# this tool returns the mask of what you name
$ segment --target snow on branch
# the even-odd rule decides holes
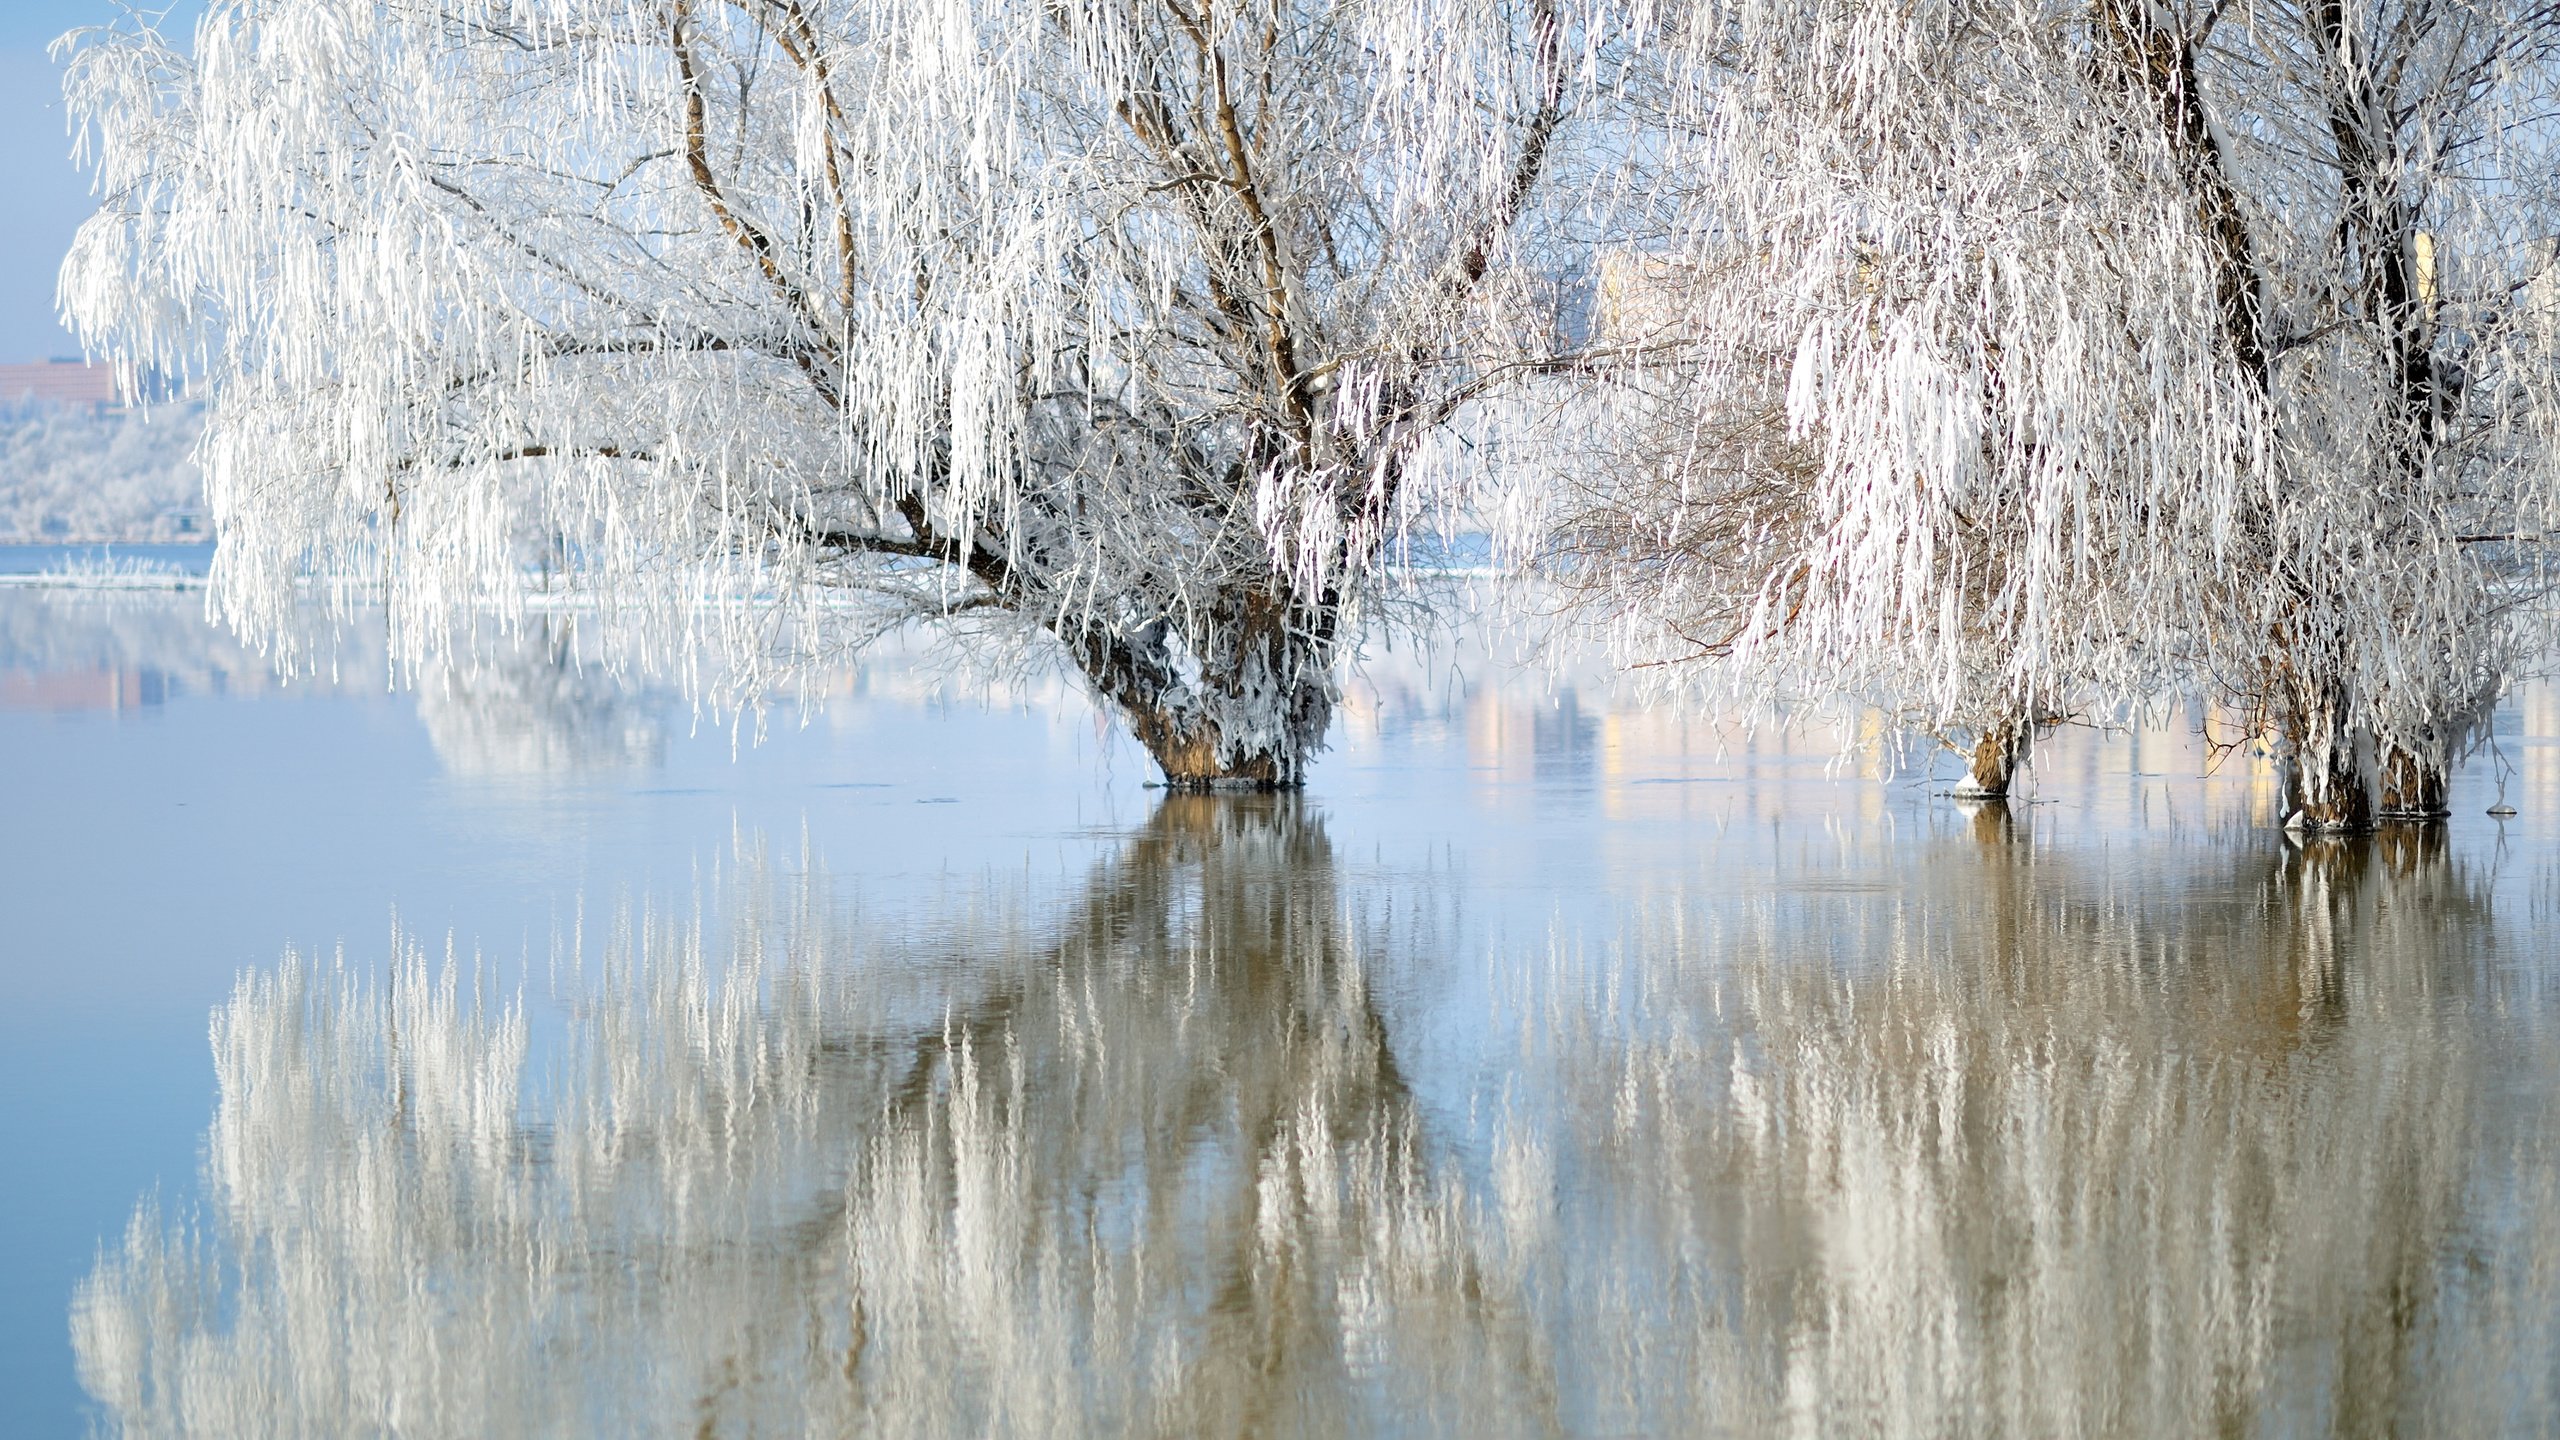
[[[229,537],[214,603],[244,627],[275,630],[296,579],[316,569],[389,594],[403,661],[431,658],[467,609],[511,610],[511,579],[542,554],[679,654],[718,654],[749,696],[825,648],[821,594],[851,588],[944,610],[992,605],[1043,631],[1192,778],[1293,782],[1331,710],[1331,666],[1391,534],[1437,501],[1409,482],[1415,458],[1507,361],[1513,323],[1478,302],[1514,270],[1554,270],[1553,233],[1607,170],[1614,77],[1647,30],[1551,1],[1069,7],[937,0],[432,0],[229,0],[211,7],[186,52],[143,27],[86,32],[70,42],[70,91],[106,203],[65,266],[64,305],[106,353],[198,380],[214,398],[204,453],[213,506]],[[914,584],[920,559],[948,568],[940,590]],[[763,597],[755,607],[704,608],[712,595]]]

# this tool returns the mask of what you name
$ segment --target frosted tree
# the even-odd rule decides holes
[[[2173,669],[2187,610],[2161,601],[2234,551],[2236,496],[2264,445],[2264,418],[2221,341],[2212,248],[2197,234],[2172,148],[2140,127],[2097,72],[2068,10],[1838,4],[1704,15],[1654,72],[1665,143],[1654,185],[1666,239],[1603,263],[1598,325],[1624,362],[1593,397],[1595,445],[1568,451],[1546,552],[1561,576],[1626,625],[1637,657],[1739,676],[1754,697],[1847,695],[1971,750],[1967,789],[2004,794],[2035,720],[2150,688]]]
[[[2560,419],[2560,307],[2553,247],[2560,223],[2550,103],[2560,95],[2560,14],[2503,0],[2322,1],[2217,24],[2212,11],[2101,7],[2102,35],[2123,73],[2141,78],[2173,134],[2205,227],[2215,234],[2230,347],[2269,399],[2282,441],[2254,498],[2254,545],[2272,582],[2222,645],[2223,681],[2274,730],[2293,777],[2295,821],[2310,828],[2359,829],[2377,816],[2442,814],[2446,771],[2474,741],[2510,673],[2539,646],[2549,581],[2540,548],[2558,490],[2550,439]]]
[[[1617,26],[1538,0],[1237,5],[1175,0],[1076,7],[984,0],[216,0],[184,52],[145,26],[75,36],[67,85],[106,200],[64,268],[64,306],[87,342],[124,363],[193,377],[210,397],[208,492],[223,538],[212,603],[250,633],[280,632],[299,575],[315,571],[386,586],[400,660],[432,660],[477,609],[513,614],[522,571],[544,562],[688,655],[731,661],[740,694],[891,624],[918,617],[1046,631],[1064,660],[1121,712],[1176,786],[1297,784],[1332,712],[1335,664],[1364,612],[1383,545],[1463,452],[1447,429],[1469,400],[1491,393],[1552,298],[1540,257],[1558,229]]]
[[[1566,491],[1555,553],[1656,659],[1730,660],[1765,687],[1849,695],[1974,740],[1973,786],[1996,792],[2035,718],[2187,686],[2237,699],[2286,759],[2293,824],[2357,829],[2382,810],[2441,807],[2441,776],[2526,645],[2543,584],[2536,551],[2550,497],[2552,327],[2548,107],[2555,22],[2541,10],[2498,5],[2138,6],[2101,1],[2019,7],[1826,5],[1706,13],[1659,72],[1665,242],[1628,260],[1602,318],[1629,355],[1603,459]]]

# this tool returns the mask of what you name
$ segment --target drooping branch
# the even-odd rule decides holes
[[[1495,203],[1470,228],[1469,235],[1438,282],[1436,313],[1446,314],[1463,304],[1489,273],[1495,253],[1521,219],[1544,174],[1555,134],[1565,117],[1561,22],[1554,0],[1534,0],[1530,16],[1530,56],[1537,87],[1537,106],[1527,119],[1509,173]],[[1457,384],[1433,399],[1413,398],[1390,417],[1385,450],[1378,460],[1380,498],[1392,504],[1405,452],[1448,421],[1471,400],[1505,377],[1504,372],[1565,374],[1580,371],[1583,362],[1568,358],[1550,366],[1533,363],[1507,367]],[[1410,391],[1429,363],[1429,352],[1418,343],[1404,358],[1411,375],[1400,388]]]
[[[692,21],[692,0],[673,0],[668,39],[678,67],[684,106],[682,148],[693,184],[723,230],[754,262],[766,281],[793,309],[823,329],[827,318],[812,304],[804,289],[784,271],[775,239],[733,204],[713,169],[708,156],[707,107],[703,83],[697,71],[689,29]]]
[[[2171,151],[2194,195],[2198,221],[2214,252],[2219,309],[2234,357],[2263,394],[2269,386],[2268,304],[2264,281],[2223,142],[2207,109],[2199,79],[2195,43],[2159,14],[2153,0],[2096,0],[2096,26],[2108,44],[2114,76],[2157,116]]]
[[[1213,310],[1209,323],[1237,335],[1248,335],[1256,328],[1252,313],[1232,288],[1228,265],[1216,251],[1222,231],[1217,199],[1226,179],[1193,158],[1195,147],[1177,128],[1174,109],[1166,100],[1152,64],[1142,59],[1144,84],[1135,84],[1115,102],[1115,112],[1157,162],[1165,177],[1150,188],[1174,190],[1182,195],[1191,225],[1211,251],[1203,271]]]
[[[846,126],[845,114],[836,94],[834,76],[826,50],[802,0],[784,0],[781,8],[784,24],[774,37],[786,56],[809,75],[832,129],[821,149],[822,166],[832,207],[831,219],[839,269],[837,306],[849,315],[855,304],[859,273],[853,228],[852,197],[846,188],[835,130]]]
[[[1519,221],[1542,176],[1554,135],[1565,116],[1561,24],[1555,0],[1534,0],[1530,11],[1532,65],[1538,85],[1538,105],[1527,120],[1509,177],[1495,203],[1476,226],[1471,241],[1461,250],[1446,290],[1451,301],[1460,299],[1486,276],[1497,247]]]

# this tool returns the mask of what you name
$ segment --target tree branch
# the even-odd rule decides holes
[[[1455,268],[1455,282],[1446,287],[1446,298],[1453,302],[1461,298],[1488,273],[1494,248],[1519,219],[1541,175],[1554,132],[1563,118],[1564,77],[1561,60],[1561,24],[1555,0],[1534,0],[1531,13],[1533,63],[1538,77],[1540,105],[1531,117],[1515,165],[1500,199],[1477,228],[1475,240],[1462,254]]]
[[[1229,88],[1224,56],[1214,42],[1214,24],[1208,33],[1192,28],[1212,82],[1217,120],[1231,173],[1228,183],[1243,207],[1263,272],[1263,321],[1273,377],[1303,455],[1312,455],[1314,420],[1305,382],[1299,373],[1296,337],[1292,329],[1289,280],[1276,229],[1260,194]]]
[[[691,0],[674,0],[669,34],[682,85],[686,114],[682,148],[694,184],[722,228],[754,261],[767,282],[799,312],[824,329],[825,317],[817,312],[804,291],[782,270],[773,238],[732,205],[708,160],[706,104],[688,33],[691,19]]]
[[[821,41],[800,0],[784,0],[783,12],[789,33],[776,33],[775,40],[787,57],[809,74],[816,84],[821,104],[835,127],[845,125],[845,116],[833,90],[832,75]],[[832,133],[823,147],[824,171],[834,206],[834,238],[840,263],[838,306],[848,314],[852,311],[857,287],[858,271],[850,211],[836,144]]]
[[[2095,20],[2098,32],[2112,42],[2117,81],[2153,108],[2184,178],[2193,189],[2198,220],[2215,251],[2218,304],[2234,354],[2262,395],[2270,384],[2266,308],[2252,240],[2228,167],[2228,162],[2199,88],[2194,43],[2162,23],[2143,0],[2097,0]]]

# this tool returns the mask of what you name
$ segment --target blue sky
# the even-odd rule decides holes
[[[0,216],[0,362],[76,353],[76,346],[54,317],[54,290],[59,264],[79,223],[93,209],[86,176],[72,166],[60,94],[60,70],[46,55],[47,44],[68,29],[111,21],[125,8],[109,0],[0,0],[0,137],[0,195],[9,199]]]

